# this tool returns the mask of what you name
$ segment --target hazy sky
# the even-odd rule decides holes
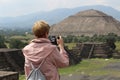
[[[7,17],[16,16],[23,15],[36,12],[41,11],[48,11],[53,10],[59,8],[71,8],[83,6],[90,5],[103,5],[112,7],[120,11],[120,0],[0,0],[0,17]]]

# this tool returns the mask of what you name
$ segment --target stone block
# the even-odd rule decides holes
[[[0,80],[19,80],[19,76],[18,72],[14,72],[6,71],[0,71]]]

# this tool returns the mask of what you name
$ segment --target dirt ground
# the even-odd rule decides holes
[[[107,76],[96,76],[82,75],[77,74],[73,75],[75,74],[71,74],[66,76],[61,76],[61,79],[59,80],[120,80],[120,77],[116,77],[105,75]]]
[[[61,76],[61,79],[59,80],[120,80],[120,77],[110,76],[111,75],[97,76],[91,76],[87,75],[75,74],[71,74],[67,75]],[[103,68],[104,69],[117,70],[119,70],[120,72],[120,63],[112,63]]]

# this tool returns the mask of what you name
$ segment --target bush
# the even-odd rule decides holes
[[[3,35],[0,35],[0,48],[6,48],[5,41],[5,39]]]
[[[9,44],[9,48],[15,48],[20,49],[24,47],[24,46],[28,44],[21,41],[22,40],[14,39],[10,39]]]

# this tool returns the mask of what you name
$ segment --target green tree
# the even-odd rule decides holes
[[[68,37],[64,37],[64,39],[65,43],[69,43],[73,41],[73,36],[71,35],[66,36]]]
[[[6,48],[5,41],[5,39],[3,35],[0,35],[0,48]]]
[[[15,48],[20,49],[24,47],[27,43],[22,42],[21,40],[15,39],[10,39],[9,44],[10,49],[11,48]]]

